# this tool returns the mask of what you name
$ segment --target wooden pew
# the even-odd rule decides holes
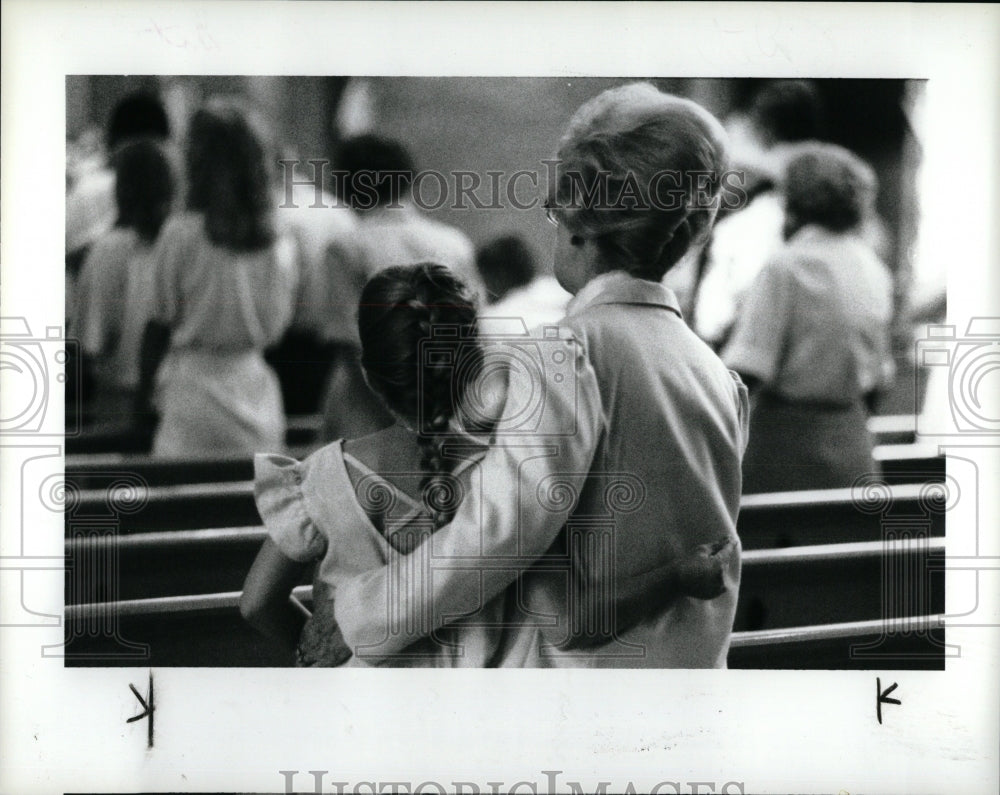
[[[96,532],[82,532],[66,542],[65,603],[72,604],[185,595],[239,590],[267,534],[262,526],[139,533],[115,538]]]
[[[916,484],[889,486],[886,492],[891,498],[881,511],[869,510],[858,502],[863,492],[847,489],[788,492],[744,496],[737,528],[745,549],[763,548],[847,541],[869,541],[881,538],[884,520],[904,518],[928,527],[931,535],[945,535],[943,504],[932,499],[935,488]],[[65,518],[67,538],[72,537],[75,526],[89,527],[94,519],[102,519],[123,534],[144,532],[251,526],[261,522],[254,503],[252,481],[216,484],[189,484],[147,488],[142,507],[126,506],[126,513],[108,508],[108,488],[84,491],[72,500]],[[103,477],[106,486],[119,481],[119,476],[113,473]]]
[[[847,670],[944,670],[946,655],[944,616],[933,615],[914,619],[876,620],[759,631],[734,633],[728,657],[728,667],[732,669],[812,669]]]
[[[903,592],[895,602],[904,613],[923,614],[944,609],[944,571],[931,569],[929,562],[943,555],[943,538],[932,538],[911,542],[901,541],[830,544],[771,550],[745,550],[740,596],[735,625],[738,631],[872,619],[881,616],[886,583]],[[239,590],[266,534],[262,528],[221,529],[139,534],[109,541],[82,536],[67,543],[66,604],[76,604],[178,596]],[[94,570],[102,573],[98,580],[93,577]]]
[[[935,565],[944,559],[944,538],[925,538],[919,539],[830,544],[771,550],[751,550],[744,553],[738,606],[734,625],[737,630],[756,630],[901,617],[944,612],[944,569]]]
[[[916,420],[915,415],[908,414],[904,415],[874,415],[868,419],[868,428],[879,445],[894,445],[911,444],[916,441]]]
[[[887,481],[896,483],[931,482],[942,482],[945,476],[946,458],[938,453],[938,445],[922,444],[894,444],[876,446],[872,454]]]
[[[261,524],[253,497],[253,481],[171,485],[146,488],[133,474],[122,472],[106,475],[104,488],[80,491],[68,497],[64,520],[67,537],[72,537],[75,525],[87,528],[102,519],[106,526],[115,526],[120,533],[212,527],[230,527]]]
[[[156,458],[147,455],[137,456],[128,456],[115,453],[67,457],[65,467],[66,481],[81,490],[96,490],[108,485],[108,472],[121,472],[134,475],[150,486],[167,486],[219,482],[237,482],[253,480],[253,459],[243,456],[206,459],[181,459],[177,460]]]
[[[257,633],[243,620],[238,609],[239,591],[191,596],[168,597],[66,607],[64,663],[67,667],[84,666],[225,667],[275,667],[292,665],[291,656]]]
[[[80,455],[110,453],[143,453],[146,440],[140,439],[128,426],[114,425],[85,427],[79,434],[67,438],[67,454]],[[915,417],[911,415],[875,415],[869,419],[868,426],[878,445],[908,445],[916,442]],[[323,424],[322,414],[289,416],[287,420],[286,442],[289,447],[304,447],[316,444]]]
[[[161,458],[148,455],[125,455],[118,453],[101,453],[103,454],[67,456],[64,470],[67,483],[82,491],[102,489],[110,483],[109,475],[126,475],[143,483],[149,487],[235,482],[252,480],[254,475],[253,457],[244,456],[223,456],[212,458]],[[316,447],[310,445],[291,448],[281,454],[301,460],[307,457]]]
[[[882,539],[885,526],[905,519],[910,526],[919,527],[932,536],[944,536],[946,523],[943,501],[934,497],[942,494],[937,488],[919,484],[891,485],[884,492],[887,497],[884,503],[865,504],[863,490],[840,489],[745,495],[742,499],[737,528],[745,550],[846,542],[876,541]],[[871,498],[877,498],[884,491],[874,489]]]
[[[254,632],[238,613],[238,591],[197,596],[124,601],[111,605],[85,605],[66,607],[66,666],[215,667],[275,667],[292,665],[291,656]],[[912,619],[879,620],[808,626],[772,631],[734,633],[728,659],[731,669],[788,669],[944,670],[944,622],[940,614]],[[308,599],[308,589],[298,589],[297,596]]]
[[[231,456],[214,459],[164,459],[154,458],[132,447],[118,452],[112,443],[93,444],[94,451],[89,453],[77,452],[78,447],[88,445],[86,441],[67,442],[66,479],[81,489],[100,488],[100,476],[109,469],[129,472],[143,478],[150,487],[191,483],[222,482],[252,479],[252,458],[245,456]],[[896,482],[914,482],[914,478],[924,481],[930,478],[942,479],[944,471],[944,458],[937,455],[935,446],[914,445],[914,418],[910,416],[875,416],[868,422],[880,445],[875,450],[876,461],[880,461],[886,474]],[[286,439],[291,457],[304,458],[319,445],[318,436],[322,418],[317,415],[290,418]]]
[[[151,439],[136,432],[131,426],[119,424],[104,424],[83,428],[79,434],[66,437],[66,452],[68,456],[80,456],[100,454],[120,454],[142,456],[148,453],[148,449]],[[291,448],[301,448],[316,445],[323,422],[322,415],[315,414],[288,417],[286,425],[286,444]]]

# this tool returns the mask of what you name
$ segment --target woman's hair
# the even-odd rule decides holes
[[[465,394],[481,372],[483,354],[477,338],[477,303],[464,283],[443,266],[429,263],[387,268],[371,278],[363,290],[359,306],[359,328],[362,352],[361,362],[369,384],[393,413],[412,425],[417,432],[425,475],[422,486],[425,502],[439,525],[448,522],[456,509],[447,477],[453,465],[444,458],[442,448],[447,438],[450,420],[454,417]]]
[[[799,145],[786,162],[782,181],[786,212],[798,225],[815,224],[836,232],[849,230],[859,225],[871,210],[877,190],[877,180],[872,169],[863,161],[848,150],[832,144],[811,143]]]
[[[768,146],[780,143],[790,143],[811,140],[821,137],[823,125],[823,104],[815,84],[807,80],[775,80],[767,82],[754,96],[749,109],[749,115]]]
[[[190,125],[186,164],[188,183],[187,207],[204,214],[205,232],[213,243],[237,251],[259,250],[271,244],[275,236],[268,159],[264,143],[266,139],[255,121],[234,101],[216,97],[195,112]]]
[[[170,136],[170,126],[167,113],[161,100],[152,93],[138,92],[127,95],[115,107],[109,120],[106,135],[107,151],[112,152],[121,144],[135,138],[155,138],[163,141]]]
[[[559,169],[547,202],[572,234],[595,241],[608,270],[622,269],[638,277],[657,281],[686,254],[691,245],[707,238],[718,209],[718,196],[726,164],[726,135],[719,121],[695,102],[664,93],[648,83],[635,83],[607,90],[583,105],[572,118],[558,148]]]
[[[115,195],[117,207],[117,226],[134,230],[146,243],[152,243],[156,238],[164,221],[169,214],[174,196],[174,177],[171,163],[163,148],[155,141],[146,139],[127,143],[116,152],[112,159],[115,176]]]

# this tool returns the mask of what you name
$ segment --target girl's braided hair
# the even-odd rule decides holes
[[[456,461],[445,458],[443,448],[450,434],[450,425],[467,390],[481,372],[483,354],[477,338],[477,308],[475,298],[461,280],[441,264],[425,263],[419,265],[391,267],[379,272],[368,281],[361,295],[358,318],[362,351],[361,362],[369,383],[389,409],[416,431],[422,454],[422,494],[437,526],[450,522],[461,497],[449,475]]]

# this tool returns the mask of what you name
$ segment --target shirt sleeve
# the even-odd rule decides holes
[[[755,377],[767,385],[773,385],[778,376],[785,344],[785,337],[793,305],[792,285],[790,270],[773,260],[760,272],[746,296],[741,310],[737,317],[732,336],[722,354],[722,359],[729,368],[742,374]]]
[[[86,258],[78,279],[73,322],[74,332],[85,354],[95,356],[103,354],[112,346],[120,332],[120,325],[125,299],[125,285],[127,277],[127,255],[121,246],[117,246],[109,235],[94,244]]]
[[[294,245],[294,255],[299,275],[299,279],[295,296],[295,305],[290,327],[297,331],[314,332],[318,330],[315,315],[316,297],[324,294],[324,288],[320,275],[320,256],[311,251],[304,233],[295,227],[287,234]]]
[[[300,562],[308,562],[323,556],[326,549],[325,537],[307,513],[302,489],[303,465],[294,459],[283,456],[270,454],[258,454],[254,459],[255,477],[254,495],[257,507],[268,533],[281,552],[290,559]]]
[[[763,194],[751,201],[749,206],[722,220],[715,227],[709,252],[709,263],[698,289],[695,312],[695,330],[704,340],[716,346],[725,339],[740,312],[744,297],[763,267],[781,246],[781,234],[784,212],[778,199],[773,194]]]
[[[313,284],[313,294],[304,297],[303,322],[319,330],[322,341],[358,345],[357,316],[358,302],[368,277],[363,248],[351,240],[345,238],[328,242],[323,255],[321,267],[317,272]]]
[[[158,238],[151,255],[150,266],[153,272],[151,280],[152,290],[150,298],[150,320],[174,327],[180,313],[181,298],[179,286],[179,268],[184,257],[183,246],[185,236],[177,218],[167,220]]]
[[[258,342],[266,347],[277,343],[292,323],[301,296],[300,290],[303,280],[303,272],[296,240],[291,233],[285,233],[278,236],[272,245],[271,254],[274,259],[272,276],[268,286],[268,300],[266,306],[261,306],[257,314],[261,330]],[[253,296],[250,295],[248,305],[253,306]]]
[[[459,243],[459,250],[457,259],[459,276],[464,280],[468,288],[479,300],[480,305],[485,305],[488,299],[488,294],[475,260],[475,248],[471,241],[463,236]]]
[[[354,576],[337,586],[336,619],[349,645],[358,657],[372,663],[386,660],[443,625],[474,613],[529,568],[550,548],[573,505],[561,504],[556,512],[551,503],[566,495],[577,495],[590,469],[605,422],[596,377],[583,345],[568,329],[560,329],[560,338],[538,340],[540,363],[562,362],[561,366],[542,369],[541,384],[513,376],[494,443],[480,464],[480,488],[472,490],[461,503],[452,521],[407,555],[391,552],[386,566]],[[542,494],[546,484],[560,483],[560,494]],[[532,416],[529,407],[541,398],[540,411]]]
[[[749,395],[748,390],[737,372],[730,370],[729,373],[735,385],[736,393],[736,404],[739,429],[739,440],[738,444],[741,455],[745,454],[749,440],[749,420],[750,414]]]
[[[713,345],[723,339],[735,312],[735,299],[727,278],[726,269],[720,262],[715,250],[722,247],[713,242],[713,248],[710,254],[709,265],[697,289],[695,319],[696,331],[700,337]]]

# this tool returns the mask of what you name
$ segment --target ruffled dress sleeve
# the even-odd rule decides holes
[[[257,454],[254,461],[255,475],[255,499],[258,510],[269,535],[283,554],[295,561],[306,562],[322,557],[326,551],[327,539],[308,514],[302,490],[307,465],[292,458],[274,454]]]
[[[325,482],[333,450],[325,448],[302,462],[280,455],[259,453],[255,458],[255,498],[259,512],[270,536],[283,554],[296,561],[307,562],[324,558],[329,544],[327,533],[320,527],[325,523],[328,527],[333,518],[324,497],[317,494],[317,487]],[[323,578],[321,563],[314,581],[311,617],[306,621],[297,647],[296,664],[300,667],[337,667],[349,661],[353,655],[343,639],[335,620],[332,585]],[[313,495],[311,501],[303,492],[303,487]]]

